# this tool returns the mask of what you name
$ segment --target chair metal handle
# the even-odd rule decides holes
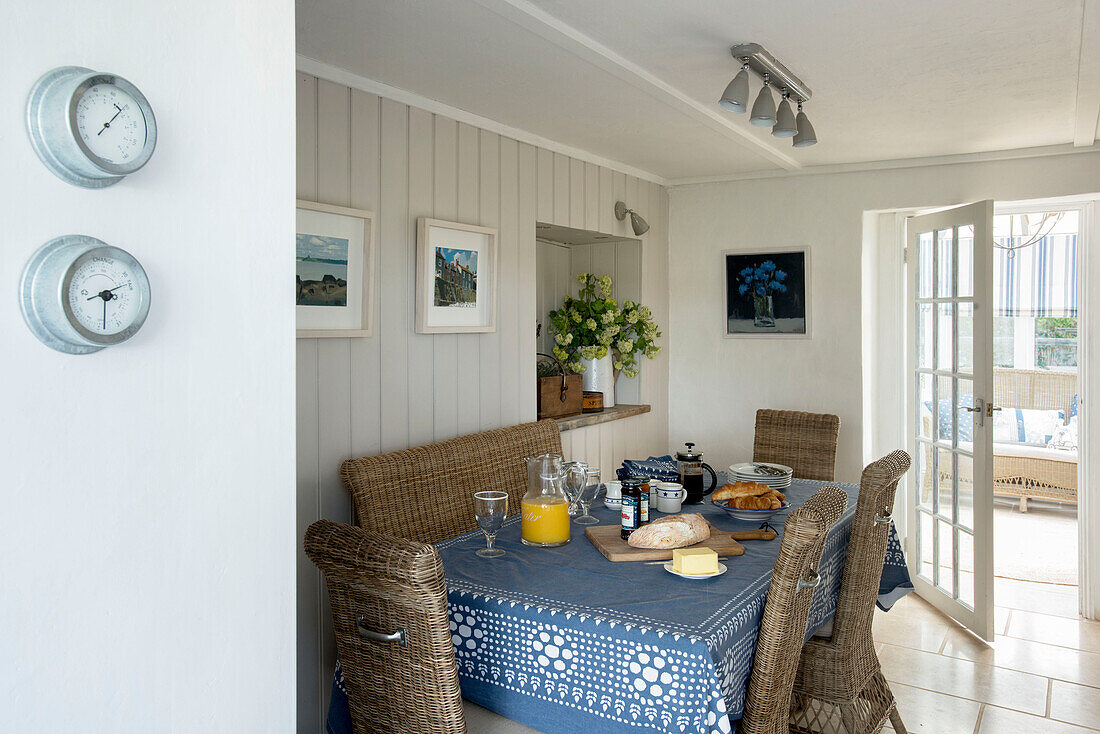
[[[398,631],[388,634],[375,631],[368,628],[365,624],[365,616],[361,614],[356,616],[356,623],[360,636],[371,641],[384,643],[395,642],[404,647],[407,646],[406,628],[401,627],[396,630]]]
[[[874,520],[875,524],[889,524],[892,520],[892,514],[887,512],[884,516],[882,515],[876,514]]]
[[[812,589],[820,585],[821,581],[821,577],[816,571],[810,570],[810,578],[807,580],[799,579],[797,585],[797,590]]]

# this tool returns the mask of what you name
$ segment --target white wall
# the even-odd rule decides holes
[[[857,481],[865,460],[863,430],[863,351],[899,330],[902,324],[876,322],[879,332],[871,339],[864,339],[861,263],[865,211],[949,205],[990,198],[1001,201],[1100,192],[1100,153],[862,172],[798,176],[678,187],[670,190],[671,402],[670,441],[695,440],[717,468],[751,455],[755,410],[764,407],[837,413],[842,420],[837,465],[838,480]],[[724,290],[723,249],[809,245],[812,250],[812,340],[727,339],[723,337]],[[881,255],[883,269],[896,260],[894,254]],[[877,374],[889,374],[890,365],[872,365]]]
[[[377,215],[375,337],[352,339],[304,339],[298,341],[298,535],[319,517],[351,522],[350,500],[337,475],[342,459],[394,450],[536,419],[536,221],[629,237],[628,224],[614,219],[614,202],[620,198],[639,211],[653,227],[643,238],[642,297],[662,328],[668,321],[667,248],[667,192],[660,186],[347,86],[301,73],[297,74],[298,195],[304,199],[371,210]],[[491,334],[423,335],[414,333],[414,278],[416,219],[422,215],[500,228],[499,329]],[[642,365],[640,398],[654,406],[650,414],[564,433],[563,450],[570,458],[606,465],[666,449],[668,424],[667,353]],[[298,718],[300,731],[318,731],[327,705],[336,653],[328,603],[317,568],[298,552]]]
[[[4,49],[0,89],[0,149],[7,167],[0,189],[4,225],[0,330],[4,343],[0,567],[0,732],[286,732],[294,727],[294,513],[293,305],[288,296],[293,270],[293,4],[284,0],[157,2],[40,0],[0,4],[0,48]],[[143,89],[155,109],[161,139],[148,167],[116,186],[94,192],[64,184],[41,165],[27,141],[23,119],[26,94],[37,77],[54,66],[75,64],[120,73]],[[86,233],[127,249],[144,262],[154,294],[148,321],[131,342],[90,356],[68,356],[47,349],[23,326],[15,290],[24,261],[40,243],[67,233]]]

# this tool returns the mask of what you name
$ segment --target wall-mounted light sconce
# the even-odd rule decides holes
[[[771,126],[773,135],[782,138],[793,138],[792,142],[795,147],[805,147],[816,144],[817,138],[809,119],[802,110],[802,105],[811,98],[812,92],[803,82],[759,44],[751,43],[731,47],[731,53],[741,64],[741,69],[725,89],[718,104],[730,112],[746,113],[749,94],[748,71],[752,71],[762,78],[763,85],[752,107],[750,123],[757,126]],[[781,101],[777,109],[770,89],[771,85],[782,91]],[[797,117],[792,113],[790,100],[797,101],[798,111]]]
[[[623,201],[617,201],[615,204],[615,215],[618,220],[622,222],[629,213],[633,231],[636,236],[644,235],[650,228],[648,223],[632,209],[628,209]]]

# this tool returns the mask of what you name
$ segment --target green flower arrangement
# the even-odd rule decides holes
[[[620,306],[612,297],[612,280],[610,276],[583,273],[576,276],[580,286],[577,298],[567,297],[561,308],[550,312],[550,329],[555,341],[553,353],[573,373],[582,373],[585,369],[580,360],[603,359],[611,350],[614,359],[613,368],[631,378],[638,375],[638,354],[653,359],[662,349],[655,342],[661,335],[648,307],[627,300]]]

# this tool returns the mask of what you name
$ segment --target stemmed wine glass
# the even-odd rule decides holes
[[[574,519],[574,523],[584,525],[591,525],[598,524],[599,520],[589,514],[590,504],[597,498],[604,486],[601,482],[601,476],[599,468],[590,468],[587,472],[586,480],[577,493],[577,499],[583,513]]]
[[[493,547],[495,536],[501,527],[506,516],[508,504],[508,493],[501,491],[477,491],[474,495],[474,508],[476,520],[486,537],[486,548],[477,550],[476,555],[485,558],[493,558],[505,555],[505,550]]]

